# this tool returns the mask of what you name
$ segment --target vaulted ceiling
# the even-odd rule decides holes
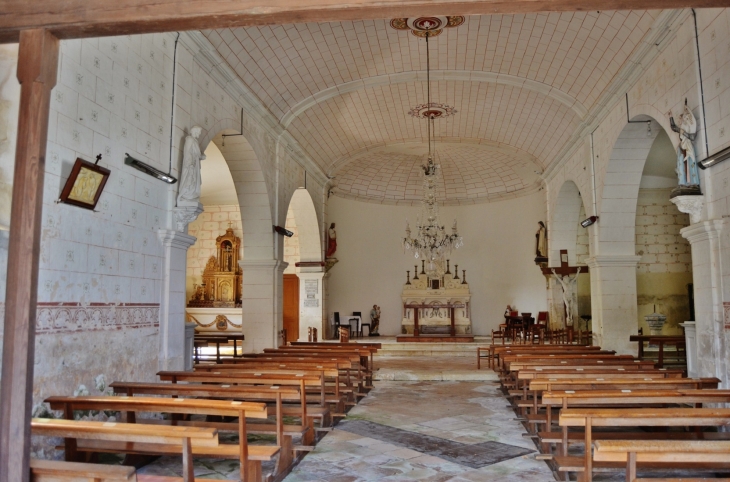
[[[650,31],[659,11],[591,12],[480,16],[467,17],[461,26],[444,29],[442,34],[430,39],[431,101],[453,107],[457,113],[433,121],[443,169],[443,195],[448,203],[488,201],[533,190],[539,182],[537,175],[549,166],[625,64],[636,47]],[[203,32],[245,83],[327,174],[336,176],[337,191],[348,196],[374,201],[411,202],[420,197],[418,167],[427,135],[426,121],[408,115],[411,108],[426,102],[426,40],[390,26],[390,19],[379,20],[313,24],[300,24],[207,31]]]

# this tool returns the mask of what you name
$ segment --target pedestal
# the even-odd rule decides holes
[[[698,364],[696,338],[696,322],[692,321],[689,321],[678,324],[683,327],[686,341],[686,347],[687,373],[690,378],[695,378],[699,376],[697,370]]]

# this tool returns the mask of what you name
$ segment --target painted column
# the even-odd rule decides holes
[[[308,328],[312,327],[317,329],[318,337],[320,341],[325,339],[322,305],[323,305],[323,284],[324,270],[321,268],[312,268],[300,267],[300,272],[296,274],[300,280],[299,284],[300,288],[299,298],[300,302],[299,311],[299,341],[308,341]]]
[[[681,230],[681,235],[690,242],[692,253],[694,293],[695,302],[696,342],[697,363],[696,375],[700,377],[717,377],[721,379],[723,388],[728,388],[730,383],[729,367],[730,325],[726,319],[724,299],[730,299],[723,292],[723,271],[729,264],[726,259],[723,264],[723,255],[727,257],[727,249],[723,249],[723,241],[727,234],[726,220],[711,220],[693,224]]]
[[[160,350],[158,364],[160,370],[184,370],[186,365],[185,360],[185,332],[186,280],[187,250],[196,242],[196,238],[183,232],[171,230],[158,230],[158,236],[163,245],[164,257],[164,265],[161,294],[159,335],[160,343]]]
[[[640,256],[620,255],[599,255],[585,259],[590,269],[592,308],[592,322],[594,343],[608,350],[614,350],[620,354],[637,354],[637,346],[629,341],[629,337],[638,333],[637,318],[637,304],[636,271]]]
[[[278,334],[283,326],[283,272],[289,264],[275,259],[267,260],[244,259],[238,262],[242,270],[243,285],[242,290],[242,328],[245,339],[243,343],[243,352],[260,352],[265,348],[272,348],[278,346]]]

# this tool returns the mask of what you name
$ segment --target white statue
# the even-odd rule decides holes
[[[566,326],[573,326],[574,306],[574,287],[577,281],[578,274],[580,274],[580,266],[575,275],[571,277],[570,275],[562,276],[556,274],[554,268],[552,271],[554,278],[558,280],[562,287],[562,294],[566,312]]]
[[[185,205],[197,204],[200,198],[201,186],[200,161],[207,158],[201,151],[198,140],[203,128],[195,126],[190,129],[190,134],[185,138],[181,179],[177,202],[178,206]]]
[[[686,102],[683,111],[679,118],[679,125],[675,125],[671,110],[669,113],[672,130],[678,133],[680,142],[677,152],[677,164],[676,171],[680,186],[686,186],[691,185],[698,186],[700,183],[699,178],[699,174],[694,147],[692,141],[695,139],[697,131],[697,122]]]

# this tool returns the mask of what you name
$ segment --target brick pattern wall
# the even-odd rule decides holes
[[[637,205],[636,226],[636,254],[642,256],[637,268],[638,273],[679,273],[692,271],[692,262],[689,242],[678,233],[681,229],[689,225],[689,216],[678,211],[675,205],[669,202],[669,189],[640,189]]]

